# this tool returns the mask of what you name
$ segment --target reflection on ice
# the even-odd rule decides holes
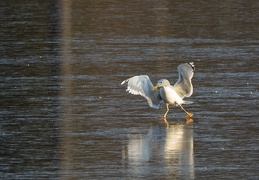
[[[144,135],[140,138],[134,139],[129,140],[127,147],[127,153],[128,163],[133,169],[134,173],[136,173],[140,175],[144,175],[149,172],[157,170],[149,166],[150,161],[164,170],[164,174],[184,177],[188,179],[194,179],[194,173],[193,140],[193,132],[192,125],[182,124],[178,124],[176,125],[170,125],[167,129],[162,127],[154,126],[150,127],[148,134]]]

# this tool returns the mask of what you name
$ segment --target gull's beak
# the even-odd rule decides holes
[[[153,90],[157,89],[158,87],[156,84],[153,88]]]

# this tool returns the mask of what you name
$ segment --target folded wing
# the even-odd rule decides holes
[[[126,91],[127,91],[132,94],[136,95],[140,95],[146,98],[150,107],[158,109],[162,100],[160,96],[160,94],[158,90],[153,90],[153,85],[148,76],[146,75],[141,75],[139,76],[135,76],[123,81],[121,84],[123,84],[127,83],[128,85]]]

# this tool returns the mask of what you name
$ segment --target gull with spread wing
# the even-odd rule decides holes
[[[167,113],[169,112],[169,105],[180,106],[182,110],[186,113],[188,117],[192,117],[194,115],[188,112],[183,108],[182,104],[190,104],[194,102],[188,101],[182,99],[186,97],[190,97],[193,93],[193,86],[191,81],[194,73],[194,62],[188,63],[183,63],[179,65],[177,69],[178,71],[178,78],[177,82],[173,85],[166,79],[160,79],[154,87],[148,76],[146,75],[135,76],[123,81],[121,84],[127,83],[127,87],[126,91],[132,94],[136,95],[140,95],[146,98],[150,107],[158,109],[163,101],[166,105],[167,109],[162,119],[166,120]]]

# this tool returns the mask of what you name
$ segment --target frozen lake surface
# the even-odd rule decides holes
[[[0,31],[1,36],[0,77],[1,92],[0,107],[0,131],[1,135],[0,178],[5,179],[178,179],[258,179],[259,145],[258,101],[259,93],[259,68],[258,64],[259,46],[259,4],[255,2],[240,1],[212,2],[197,1],[193,2],[172,1],[85,1],[73,1],[19,2],[15,3],[1,2],[0,11],[3,16]],[[159,110],[150,108],[144,98],[128,94],[120,83],[131,76],[144,74],[148,75],[154,84],[161,78],[168,78],[173,84],[177,79],[177,66],[184,62],[194,62],[196,68],[193,80],[194,92],[189,99],[195,102],[184,107],[194,114],[193,123],[186,123],[185,114],[179,107],[171,107],[168,116],[169,128],[158,117],[165,113],[165,104]]]

